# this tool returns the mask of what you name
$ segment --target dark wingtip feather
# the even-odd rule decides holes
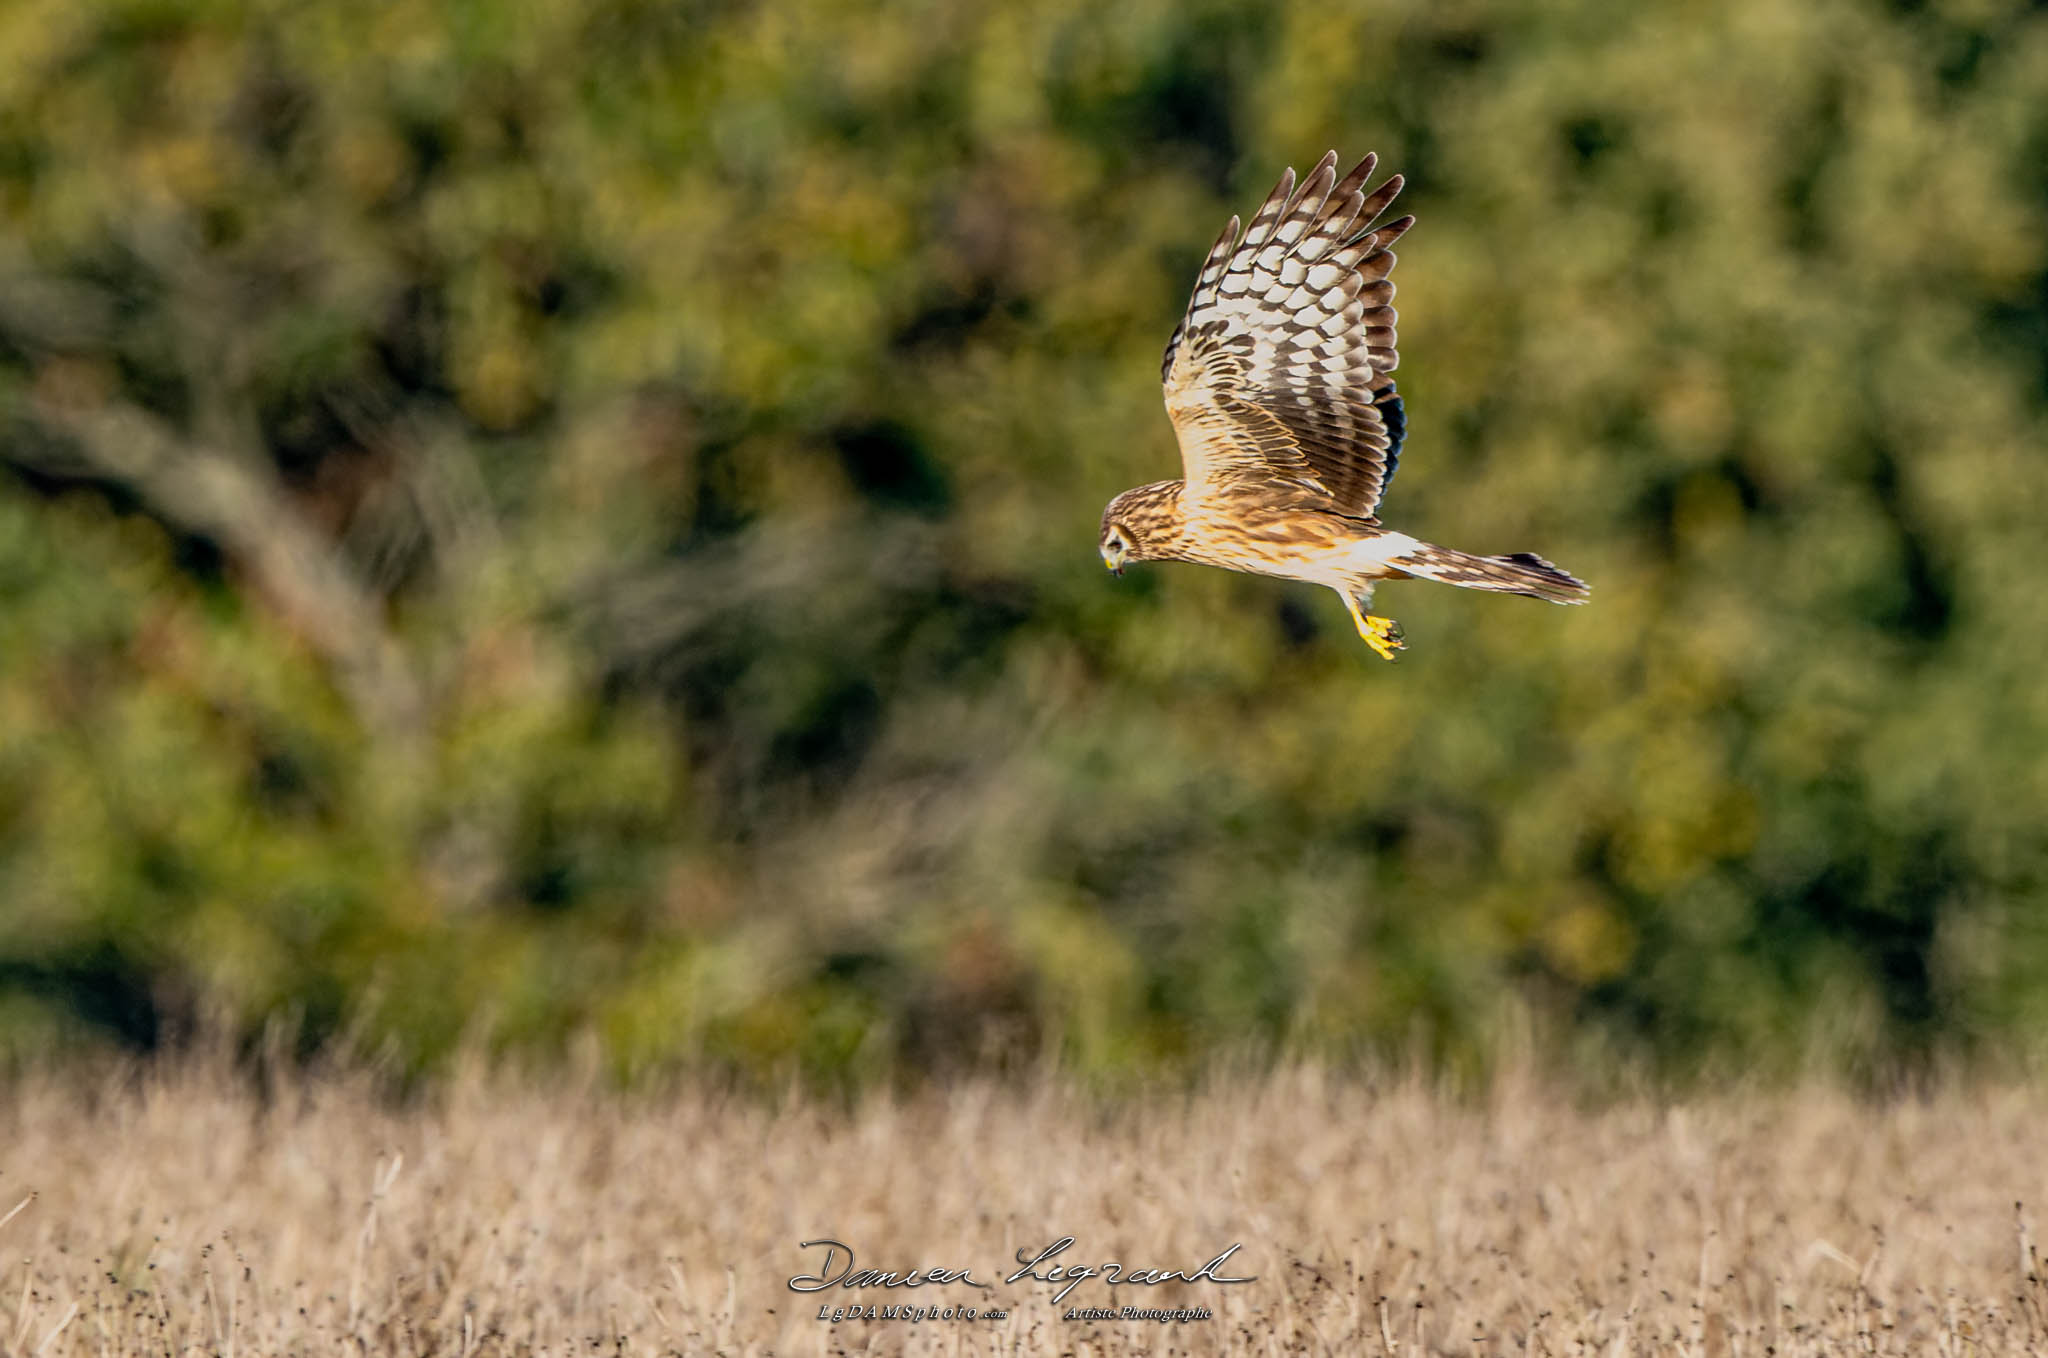
[[[1294,169],[1290,166],[1284,172],[1277,184],[1254,215],[1239,248],[1262,247],[1270,238],[1274,230],[1285,216],[1297,183]]]
[[[1416,219],[1411,213],[1376,229],[1374,233],[1376,243],[1379,248],[1389,247],[1403,236],[1415,225]]]
[[[1366,196],[1361,209],[1360,221],[1362,225],[1368,225],[1393,202],[1405,186],[1405,177],[1398,173],[1391,176],[1370,194]]]

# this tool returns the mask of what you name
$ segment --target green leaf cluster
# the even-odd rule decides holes
[[[384,1042],[423,1067],[466,1039],[544,1055],[592,1033],[622,1074],[692,1063],[847,1080],[1054,1056],[1105,1075],[1179,1069],[1231,1050],[1422,1051],[1456,1069],[1486,1063],[1532,1014],[1547,1048],[1585,1060],[1877,1071],[1941,1050],[2027,1050],[2048,1032],[2048,613],[2038,579],[2048,477],[2048,14],[2006,0],[1311,4],[610,0],[448,5],[427,0],[22,0],[0,9],[0,1052],[101,1033],[148,1047],[214,1021]],[[1400,302],[1410,439],[1383,516],[1402,531],[1474,551],[1540,550],[1595,586],[1581,610],[1409,584],[1381,592],[1412,644],[1395,668],[1370,656],[1327,591],[1177,566],[1106,579],[1093,552],[1100,504],[1176,461],[1156,389],[1158,353],[1219,224],[1331,145],[1408,175]]]

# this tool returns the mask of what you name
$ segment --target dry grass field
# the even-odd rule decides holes
[[[381,1098],[367,1076],[252,1086],[215,1068],[20,1079],[0,1091],[0,1354],[987,1353],[1948,1354],[2036,1351],[2048,1345],[2048,1290],[2036,1273],[2033,1215],[2048,1199],[2048,1091],[1975,1086],[1877,1106],[1827,1089],[1582,1109],[1525,1078],[1462,1101],[1398,1079],[1375,1084],[1306,1070],[1110,1104],[1046,1083],[1028,1090],[985,1083],[843,1107],[791,1097],[779,1106],[697,1088],[621,1097],[592,1082],[460,1078],[423,1100]],[[1215,1273],[1250,1282],[1112,1286],[1088,1276],[1059,1304],[1050,1281],[1005,1282],[1015,1259],[1070,1235],[1077,1243],[1048,1262],[1191,1270],[1240,1245]],[[825,1236],[852,1246],[860,1270],[965,1269],[979,1282],[793,1293],[788,1278],[843,1268],[798,1244]],[[1207,1308],[1208,1320],[1069,1320],[1072,1307]],[[818,1320],[820,1305],[931,1308],[919,1319]]]

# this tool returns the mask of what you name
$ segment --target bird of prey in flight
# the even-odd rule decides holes
[[[1132,488],[1111,499],[1102,516],[1099,551],[1108,568],[1120,575],[1127,561],[1178,560],[1325,585],[1338,592],[1365,642],[1389,661],[1404,644],[1397,623],[1367,613],[1377,581],[1416,578],[1576,605],[1588,597],[1587,585],[1536,555],[1478,556],[1434,545],[1383,526],[1376,513],[1396,468],[1407,422],[1391,374],[1397,363],[1392,246],[1414,223],[1412,215],[1374,226],[1403,186],[1398,174],[1366,193],[1377,158],[1370,154],[1339,182],[1333,150],[1297,189],[1293,169],[1285,173],[1240,239],[1235,215],[1207,254],[1185,316],[1167,344],[1162,371],[1165,402],[1181,450],[1183,477]]]

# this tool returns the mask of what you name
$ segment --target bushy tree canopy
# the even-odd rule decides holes
[[[543,1048],[595,1031],[623,1071],[684,1060],[857,1075],[1058,1051],[1087,1070],[1156,1070],[1247,1042],[1333,1050],[1423,1044],[1452,1062],[1483,1059],[1511,1010],[1563,1041],[1675,1061],[1879,1063],[1944,1044],[2029,1043],[2048,1029],[2048,632],[2037,563],[2048,510],[2048,16],[2025,4],[1257,4],[520,3],[25,0],[0,10],[0,1041],[104,1030],[147,1045],[195,1015],[364,1029],[426,1062],[463,1034]],[[1410,584],[1382,592],[1412,644],[1397,667],[1369,656],[1326,591],[1176,566],[1106,579],[1093,552],[1102,501],[1176,463],[1156,384],[1158,354],[1217,227],[1330,146],[1407,174],[1399,301],[1411,438],[1384,513],[1400,529],[1476,551],[1540,550],[1595,585],[1582,611]]]

